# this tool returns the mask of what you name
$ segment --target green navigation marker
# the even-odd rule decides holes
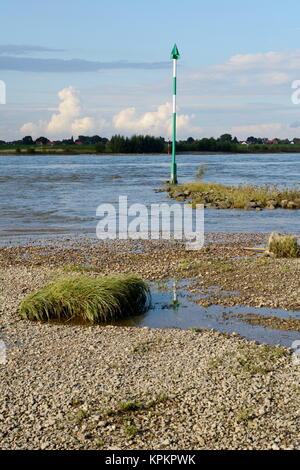
[[[172,50],[171,55],[171,59],[176,59],[176,60],[180,58],[180,55],[176,44],[175,44]]]
[[[177,61],[180,57],[180,56],[176,43],[172,50],[171,55],[171,59],[173,59],[173,114],[172,137],[172,156],[171,169],[170,184],[177,184],[177,176],[176,153],[176,104],[177,82]]]

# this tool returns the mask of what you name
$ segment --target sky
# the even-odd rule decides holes
[[[34,0],[1,0],[0,85],[6,85],[6,104],[0,104],[0,140],[10,141],[28,135],[35,137],[45,136],[53,140],[64,137],[97,134],[106,138],[114,134],[131,135],[137,133],[171,137],[172,66],[170,52],[175,42],[182,56],[178,62],[178,138],[218,136],[226,132],[245,140],[248,136],[289,138],[300,137],[300,100],[294,98],[300,85],[300,5],[299,0],[254,0],[247,2],[232,0],[189,0],[182,2],[166,0],[139,1],[135,0],[53,0],[45,2]]]

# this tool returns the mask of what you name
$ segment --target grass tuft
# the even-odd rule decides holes
[[[297,240],[294,236],[286,235],[281,235],[275,232],[273,232],[270,237],[268,243],[268,248],[269,252],[273,253],[277,258],[297,258],[300,254],[300,248],[297,242]]]
[[[119,411],[123,412],[132,411],[136,411],[143,408],[143,404],[141,402],[137,401],[129,401],[127,402],[121,402],[119,406]]]
[[[114,321],[118,319],[145,312],[150,307],[151,294],[148,286],[143,280],[131,275],[127,276],[107,277],[96,279],[82,276],[73,278],[55,281],[36,292],[28,295],[20,305],[19,311],[22,318],[30,320],[48,321],[52,319],[61,320],[67,320],[79,318],[90,323],[96,323]]]
[[[195,178],[197,181],[201,181],[204,174],[206,170],[206,165],[205,163],[201,163],[197,170],[195,177]]]
[[[138,430],[136,426],[132,425],[129,425],[125,426],[124,430],[127,436],[131,437],[135,437],[138,432]]]

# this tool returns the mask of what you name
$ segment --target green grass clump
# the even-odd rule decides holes
[[[119,411],[125,412],[126,411],[136,411],[143,408],[143,404],[141,402],[137,401],[129,401],[127,402],[121,402],[119,406]]]
[[[138,428],[137,430],[136,426],[132,425],[129,425],[125,426],[124,430],[127,436],[132,437],[136,436],[137,432],[138,434]]]
[[[82,276],[73,278],[55,281],[36,292],[31,294],[24,299],[20,306],[20,315],[25,319],[32,320],[47,321],[53,319],[61,320],[78,319],[92,323],[109,322],[146,311],[150,305],[151,296],[149,288],[144,281],[132,275],[127,276],[107,277],[96,279]]]
[[[297,258],[300,254],[300,248],[295,237],[288,235],[282,236],[278,234],[272,234],[270,238],[268,246],[269,252],[273,253],[277,258]]]

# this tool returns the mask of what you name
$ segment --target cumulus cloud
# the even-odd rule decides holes
[[[139,133],[148,134],[166,137],[170,137],[172,130],[172,105],[168,102],[158,106],[156,110],[140,114],[137,111],[134,107],[124,109],[115,114],[112,118],[108,120],[101,117],[82,116],[82,110],[79,96],[79,92],[74,86],[70,86],[58,92],[60,102],[57,112],[53,113],[48,121],[42,120],[35,123],[31,122],[26,123],[21,127],[20,132],[23,135],[31,135],[35,137],[43,135],[54,138],[63,137],[70,135],[101,134],[105,131],[105,134],[118,132],[128,135]],[[177,130],[179,136],[189,136],[196,132],[198,135],[202,132],[201,128],[193,126],[191,121],[195,116],[192,114],[179,114],[177,116]]]
[[[127,133],[141,133],[169,137],[171,136],[172,128],[172,123],[171,119],[172,113],[172,106],[170,102],[164,103],[166,104],[159,105],[155,111],[149,111],[143,114],[138,114],[136,108],[132,107],[122,110],[113,117],[114,128],[118,131]],[[200,128],[196,128],[192,126],[191,121],[195,116],[193,115],[181,114],[177,114],[177,127],[178,135],[190,134],[195,131],[199,133],[203,130]]]
[[[73,135],[93,133],[97,129],[105,127],[106,123],[105,120],[96,121],[94,118],[86,116],[81,118],[81,112],[82,112],[80,103],[79,92],[75,87],[70,86],[59,91],[58,96],[61,101],[58,108],[58,112],[53,113],[49,121],[45,121],[41,120],[36,123],[30,122],[26,123],[21,127],[20,132],[24,135],[31,135],[36,137],[43,134],[47,136],[58,137],[65,137],[69,135]]]

